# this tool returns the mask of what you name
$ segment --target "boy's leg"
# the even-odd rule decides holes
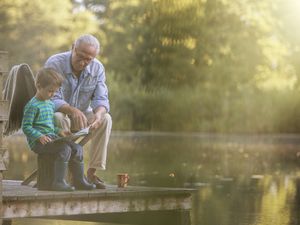
[[[42,144],[38,142],[33,149],[34,152],[38,154],[50,154],[55,155],[55,159],[63,161],[68,162],[71,156],[71,149],[65,142],[59,141],[55,141],[57,142],[51,142],[45,145]]]
[[[72,173],[72,177],[73,183],[76,189],[83,190],[91,190],[96,188],[97,187],[93,184],[90,184],[86,179],[84,175],[84,170],[83,153],[82,146],[71,141],[68,141],[69,146],[71,147],[72,151],[70,162],[70,168]]]
[[[67,172],[68,166],[68,162],[70,159],[72,151],[70,145],[69,147],[67,143],[60,141],[56,141],[58,142],[54,142],[43,145],[41,143],[37,143],[33,150],[35,152],[38,154],[51,154],[55,156],[54,166],[53,173],[54,175],[52,183],[52,190],[59,191],[73,191],[75,187],[72,187],[68,184],[66,183],[65,178]]]
[[[70,161],[79,161],[79,162],[83,161],[83,148],[82,146],[78,144],[73,141],[67,141],[67,142],[71,149],[71,152]]]

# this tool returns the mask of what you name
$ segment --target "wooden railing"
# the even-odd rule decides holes
[[[3,218],[3,205],[2,201],[3,185],[2,181],[3,179],[3,171],[6,170],[6,165],[7,167],[5,160],[7,158],[8,152],[7,148],[3,145],[3,132],[5,123],[8,119],[8,113],[9,105],[8,101],[3,100],[3,95],[2,93],[4,82],[8,74],[8,53],[4,51],[0,51],[0,88],[1,86],[0,93],[0,208],[1,218]],[[2,224],[2,219],[0,220],[1,224]]]

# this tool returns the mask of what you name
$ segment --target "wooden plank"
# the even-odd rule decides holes
[[[9,66],[8,57],[8,52],[6,51],[0,51],[0,75],[4,72],[8,72],[8,64]]]
[[[156,197],[154,196],[150,199],[146,197],[142,198],[129,197],[127,198],[103,198],[92,199],[86,198],[74,200],[70,199],[70,200],[65,199],[63,200],[58,199],[56,200],[46,200],[42,201],[37,199],[36,201],[13,201],[9,202],[5,201],[3,203],[3,218],[7,219],[10,218],[38,217],[78,215],[96,213],[108,213],[131,212],[149,211],[166,210],[189,210],[191,207],[191,199],[184,197],[176,197],[176,198],[169,196],[163,197],[165,196]]]
[[[193,189],[167,188],[161,188],[129,186],[125,188],[119,188],[113,184],[106,189],[98,189],[90,191],[61,192],[49,191],[38,191],[37,189],[30,186],[22,186],[21,183],[23,181],[12,181],[4,180],[4,188],[3,192],[4,200],[9,201],[18,199],[19,201],[26,200],[34,200],[37,198],[49,199],[53,199],[57,198],[62,199],[74,198],[79,197],[95,198],[100,197],[129,197],[134,196],[138,197],[151,196],[153,195],[158,196],[162,195],[163,196],[189,195],[195,190]]]
[[[0,146],[0,171],[4,171],[7,170],[9,162],[9,153],[8,149]]]
[[[37,189],[21,185],[21,181],[4,181],[3,202],[3,218],[9,219],[10,218],[37,217],[60,216],[79,215],[101,213],[136,212],[166,210],[189,210],[191,207],[191,195],[194,189],[163,188],[141,187],[135,187],[119,188],[116,186],[111,186],[107,189],[100,189],[89,191],[61,192],[47,191],[38,191]]]
[[[162,211],[153,211],[137,212],[115,213],[90,214],[84,215],[60,216],[53,217],[49,217],[49,219],[57,219],[70,220],[79,221],[100,222],[113,223],[124,224],[141,225],[139,224],[148,225],[191,225],[190,210],[164,210]]]
[[[2,121],[6,121],[8,120],[9,108],[9,102],[4,100],[0,100],[0,122]],[[2,130],[1,131],[2,133]]]
[[[33,171],[30,175],[31,176],[29,176],[20,184],[23,185],[29,185],[30,183],[31,182],[37,177],[38,171],[37,169]]]

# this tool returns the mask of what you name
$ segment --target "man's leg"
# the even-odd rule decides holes
[[[91,141],[91,146],[89,154],[89,162],[87,174],[88,177],[92,182],[95,178],[96,180],[95,173],[97,169],[102,170],[106,170],[107,148],[111,132],[112,125],[112,121],[111,116],[107,113],[106,113],[102,121],[101,125],[98,129],[94,131],[95,133]],[[88,117],[89,121],[90,120],[92,115],[90,114],[86,116]]]
[[[59,112],[55,112],[54,117],[55,122],[56,126],[63,129],[63,130],[70,131],[71,126],[71,122],[69,118],[66,114]]]

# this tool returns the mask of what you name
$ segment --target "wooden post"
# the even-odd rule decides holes
[[[0,51],[0,103],[0,206],[1,224],[8,224],[12,221],[6,221],[8,220],[2,221],[3,215],[3,209],[2,194],[3,190],[2,186],[3,172],[5,169],[6,171],[5,158],[7,158],[8,153],[7,149],[3,146],[3,136],[4,124],[8,119],[8,102],[3,100],[2,89],[3,89],[3,85],[8,73],[8,56],[7,52],[4,51]]]

